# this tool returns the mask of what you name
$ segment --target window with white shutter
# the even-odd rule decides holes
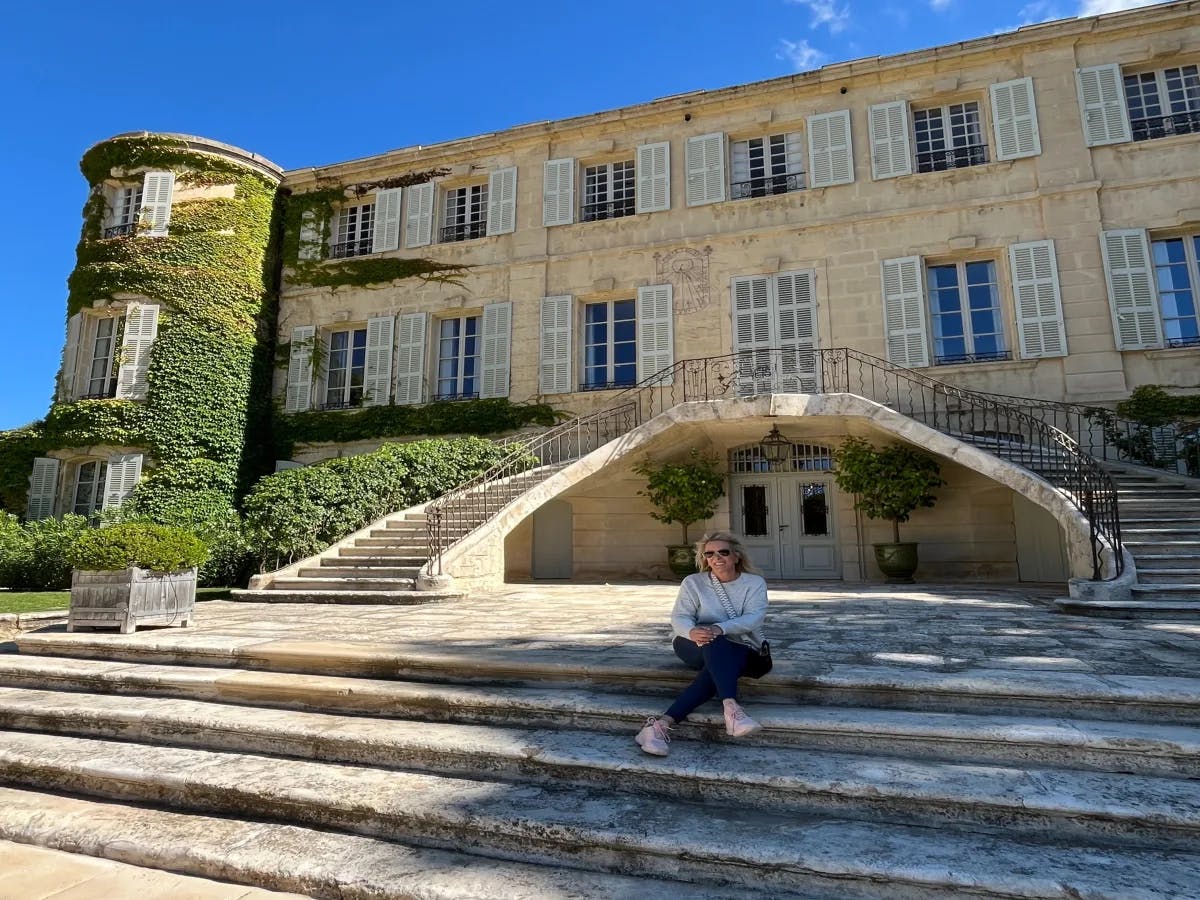
[[[147,172],[144,176],[141,217],[141,224],[147,228],[145,234],[156,237],[167,236],[170,217],[175,176],[172,172]]]
[[[559,394],[571,392],[571,351],[572,297],[568,295],[542,297],[540,316],[539,367],[539,394]]]
[[[332,245],[330,249],[330,257],[334,259],[350,258],[367,255],[373,252],[376,210],[375,203],[342,206],[337,212]]]
[[[887,358],[894,364],[912,368],[927,367],[929,363],[921,257],[916,256],[884,260],[881,264],[881,273]]]
[[[850,110],[840,110],[824,114],[809,116],[807,126],[810,157],[810,177],[813,188],[852,183],[854,179]]]
[[[631,298],[586,303],[583,310],[583,353],[581,390],[599,390],[633,386],[638,380],[638,338],[637,331],[638,313],[636,301]]]
[[[140,225],[144,191],[144,181],[135,185],[122,185],[110,186],[104,189],[108,208],[102,235],[105,239],[137,234]]]
[[[141,476],[143,461],[143,455],[139,453],[117,454],[110,456],[107,462],[107,470],[103,490],[102,509],[109,509],[118,506],[126,500],[137,486]]]
[[[480,397],[481,367],[480,361],[481,327],[481,315],[442,317],[437,320],[436,386],[434,396],[436,400],[453,399],[472,399]]]
[[[308,410],[311,405],[314,343],[316,332],[315,326],[296,326],[292,330],[289,351],[289,362],[285,402],[285,412],[292,413]]]
[[[987,148],[983,132],[979,104],[973,100],[936,107],[914,108],[912,112],[916,152],[916,168],[919,173],[950,170],[988,163]]]
[[[814,393],[820,390],[820,376],[817,353],[817,335],[815,285],[815,274],[811,271],[781,272],[773,278],[776,310],[777,344],[780,351],[779,390],[783,392]]]
[[[312,261],[321,259],[325,253],[322,240],[322,227],[316,212],[311,209],[302,211],[297,256],[299,261]]]
[[[391,390],[393,346],[395,318],[391,316],[371,317],[367,323],[367,336],[365,374],[363,392],[365,406],[378,406],[387,405]]]
[[[485,305],[483,310],[480,360],[482,369],[480,393],[480,398],[498,398],[507,397],[509,393],[511,342],[512,303],[507,301]]]
[[[60,463],[58,459],[48,457],[34,458],[26,513],[26,521],[39,521],[54,516]]]
[[[927,292],[934,365],[990,362],[1010,359],[1001,307],[996,263],[992,258],[939,264],[927,264],[925,271],[925,287]]]
[[[1151,242],[1151,256],[1154,267],[1163,336],[1165,347],[1200,347],[1200,232],[1190,234],[1156,239]]]
[[[123,399],[145,399],[147,390],[147,376],[152,347],[157,334],[159,306],[152,304],[130,304],[126,312],[122,348],[122,360],[118,369],[116,391],[116,397]]]
[[[547,227],[574,223],[574,196],[575,162],[574,158],[561,158],[545,161],[544,166],[543,195],[543,224]]]
[[[688,138],[685,145],[686,185],[686,202],[689,207],[725,201],[725,139],[723,133],[712,133]]]
[[[409,188],[405,225],[405,247],[410,248],[430,245],[432,241],[432,227],[435,193],[435,184],[431,181]]]
[[[68,322],[66,343],[64,348],[56,398],[60,403],[76,399],[76,373],[82,345],[82,336],[84,329],[84,314],[80,312],[69,317]]]
[[[636,176],[634,159],[584,166],[583,201],[581,208],[581,221],[588,222],[623,217],[635,214]]]
[[[424,396],[424,371],[426,328],[427,315],[423,313],[401,314],[397,320],[397,349],[395,401],[398,405],[409,405],[421,403]]]
[[[636,195],[636,213],[664,211],[670,209],[670,162],[669,143],[663,142],[638,146],[636,153],[637,182]]]
[[[1123,86],[1132,140],[1139,141],[1185,134],[1200,134],[1200,67],[1195,64],[1123,75]]]
[[[371,252],[375,253],[386,252],[398,249],[400,233],[402,188],[380,190],[375,197],[374,212],[375,219]]]
[[[489,201],[487,219],[487,235],[498,235],[514,232],[517,189],[517,167],[507,167],[490,173],[488,189]]]
[[[990,85],[993,124],[997,160],[1008,160],[1035,156],[1041,154],[1041,147],[1037,119],[1035,98],[1032,79],[1028,77]]]
[[[446,188],[443,192],[442,205],[442,218],[438,233],[440,243],[460,242],[482,237],[489,233],[489,183],[481,183],[472,185],[454,188]]]
[[[803,190],[805,186],[804,137],[799,131],[733,141],[731,145],[731,198],[735,200],[768,196]]]
[[[1163,340],[1147,235],[1142,229],[1104,231],[1102,235],[1102,250],[1116,343],[1119,350],[1148,349],[1162,347]]]
[[[1086,144],[1091,147],[1126,142],[1132,139],[1129,118],[1119,64],[1101,65],[1076,69],[1077,90]]]
[[[906,101],[896,101],[890,103],[871,105],[869,109],[869,131],[872,165],[872,178],[877,180],[912,174],[912,162],[909,138],[908,107]]]
[[[1053,241],[1048,240],[1010,245],[1009,252],[1021,359],[1065,356],[1068,352],[1061,300],[1056,258]]]
[[[638,287],[637,314],[637,342],[638,364],[637,381],[641,383],[654,374],[667,370],[662,380],[654,383],[661,384],[671,383],[673,376],[669,370],[674,364],[673,341],[673,289],[670,284]]]
[[[734,325],[734,350],[738,355],[738,393],[743,396],[773,392],[810,393],[819,391],[819,376],[814,273],[810,271],[797,271],[768,276],[741,276],[731,279],[731,297]]]

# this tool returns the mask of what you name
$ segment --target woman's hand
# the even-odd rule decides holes
[[[713,625],[704,625],[691,628],[689,632],[689,639],[700,646],[706,645],[714,640],[723,633],[719,626]]]

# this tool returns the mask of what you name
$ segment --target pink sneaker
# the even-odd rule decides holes
[[[727,734],[736,737],[742,737],[760,730],[762,726],[748,715],[738,703],[732,703],[725,706],[724,715]]]
[[[670,732],[670,726],[665,723],[658,717],[649,717],[645,725],[638,733],[635,738],[635,742],[640,746],[645,753],[658,756],[667,756],[669,752]]]

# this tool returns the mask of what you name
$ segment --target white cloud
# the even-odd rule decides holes
[[[1021,20],[1018,27],[1042,23],[1067,17],[1065,13],[1060,10],[1056,3],[1049,0],[1034,0],[1021,8],[1018,13]]]
[[[954,0],[929,0],[931,8],[935,11],[940,11],[949,7]]]
[[[832,33],[838,33],[846,29],[850,22],[850,10],[848,5],[838,5],[837,0],[791,0],[791,2],[807,7],[812,15],[810,28],[815,29],[824,25]]]
[[[795,42],[782,38],[780,51],[776,54],[778,59],[788,60],[797,71],[808,71],[819,67],[829,58],[825,53],[809,45],[805,39]]]
[[[1078,16],[1083,17],[1097,15],[1143,7],[1155,4],[1161,0],[1081,0]]]

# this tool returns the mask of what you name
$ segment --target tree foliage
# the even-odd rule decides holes
[[[855,495],[855,506],[870,518],[889,520],[893,523],[894,542],[899,543],[899,523],[908,521],[915,509],[933,506],[936,500],[933,490],[945,484],[940,475],[940,466],[934,458],[909,445],[895,444],[878,449],[863,439],[850,437],[834,451],[835,479],[839,488]]]
[[[689,544],[688,531],[690,524],[711,518],[716,512],[717,502],[725,493],[725,475],[715,457],[703,455],[693,447],[686,462],[655,462],[648,457],[634,467],[634,472],[646,479],[646,489],[638,492],[640,496],[645,496],[658,511],[651,513],[652,517],[666,524],[680,523],[682,530],[682,544]]]

